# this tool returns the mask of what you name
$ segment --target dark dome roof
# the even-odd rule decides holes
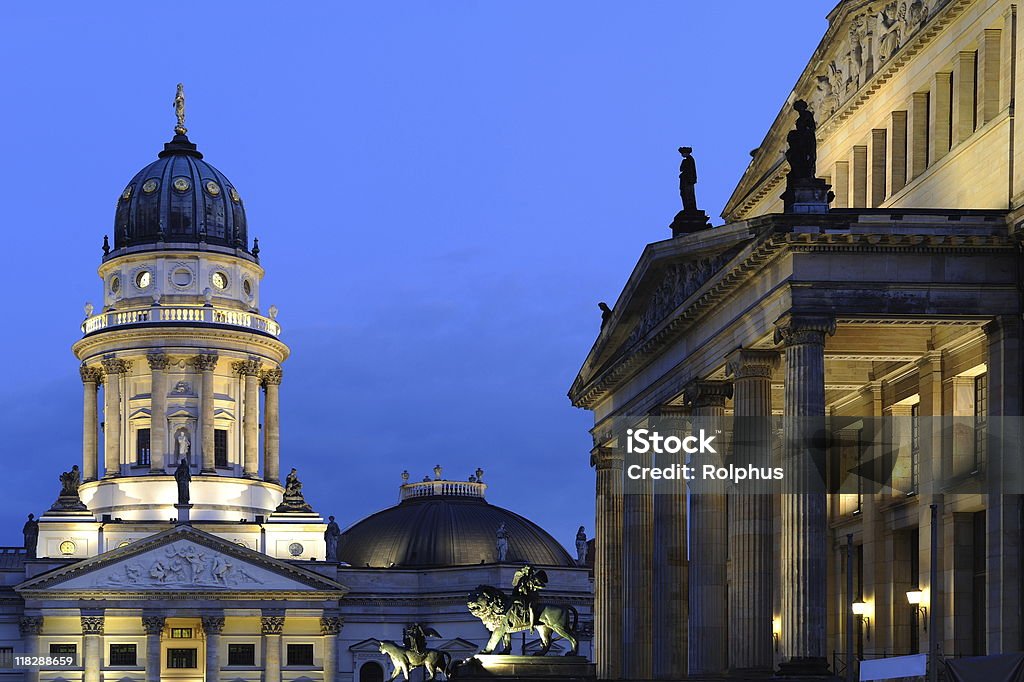
[[[118,200],[114,228],[115,249],[158,243],[207,243],[237,249],[249,250],[245,214],[241,198],[231,183],[221,172],[203,160],[203,156],[184,134],[177,134],[158,155],[158,159],[138,172],[127,185]]]
[[[356,567],[434,567],[472,565],[497,562],[496,531],[503,522],[507,530],[508,548],[506,562],[553,566],[576,566],[564,548],[544,530],[529,520],[510,511],[487,503],[483,498],[452,495],[432,495],[405,499],[399,504],[379,512],[353,525],[342,536],[339,548],[339,559]]]

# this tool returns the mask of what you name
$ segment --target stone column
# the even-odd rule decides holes
[[[772,543],[772,498],[765,486],[747,482],[737,488],[731,500],[728,541],[730,558],[729,621],[730,632],[729,649],[730,672],[740,678],[770,673],[774,666],[772,585],[774,553]],[[734,378],[734,432],[732,456],[737,466],[752,465],[759,468],[770,468],[772,464],[771,378],[779,363],[778,351],[744,349],[733,352],[727,359],[727,373]]]
[[[265,424],[264,447],[264,478],[267,482],[280,483],[280,467],[279,460],[280,438],[279,389],[283,373],[279,367],[266,370],[262,373],[262,381],[265,392]]]
[[[161,615],[148,615],[144,614],[141,619],[143,628],[146,634],[146,682],[160,682],[162,661],[161,646],[161,637],[165,623],[165,617]]]
[[[654,630],[653,653],[653,671],[655,679],[679,679],[686,676],[687,667],[688,601],[687,532],[687,485],[684,478],[654,481],[654,563],[653,567],[654,595],[653,610]],[[658,409],[657,430],[663,435],[686,436],[689,411],[684,407],[664,406]],[[685,464],[685,455],[655,455],[655,466],[660,467]]]
[[[80,619],[83,636],[83,647],[81,664],[83,668],[83,682],[100,682],[101,676],[101,666],[103,655],[104,615],[82,615]]]
[[[35,656],[40,654],[39,647],[39,639],[43,629],[44,619],[42,616],[23,616],[19,622],[19,629],[24,647],[24,653],[28,656]],[[39,667],[29,667],[24,670],[25,676],[25,682],[37,682],[39,678]]]
[[[129,361],[108,357],[101,362],[106,376],[104,383],[104,448],[105,452],[104,469],[104,477],[115,477],[120,475],[122,434],[121,423],[121,407],[120,384],[121,375],[127,373],[131,366]]]
[[[205,650],[205,665],[206,673],[205,682],[219,682],[221,667],[220,652],[220,640],[225,621],[224,616],[203,616],[201,620],[206,639]]]
[[[170,358],[166,354],[158,352],[147,354],[147,360],[151,370],[151,422],[150,445],[150,474],[165,474],[167,437],[167,370],[170,364]]]
[[[321,633],[323,637],[323,682],[336,682],[337,670],[337,656],[338,636],[342,629],[344,622],[343,618],[337,615],[326,615],[321,617],[320,622]]]
[[[193,366],[201,373],[200,404],[201,454],[201,473],[208,474],[216,474],[215,461],[214,428],[215,421],[214,388],[214,371],[218,362],[218,355],[211,353],[196,355],[192,361]]]
[[[244,380],[243,430],[244,450],[243,463],[243,476],[250,478],[257,478],[259,466],[258,440],[259,436],[259,377],[262,360],[250,356],[249,360],[234,362],[233,368]]]
[[[622,679],[622,619],[623,459],[622,452],[613,447],[597,447],[592,451],[591,464],[596,470],[595,569],[595,607],[594,657],[598,679],[613,680]]]
[[[285,619],[284,615],[276,614],[274,615],[262,615],[261,620],[261,626],[263,638],[263,659],[264,675],[263,682],[281,682],[282,653],[281,640]]]
[[[101,369],[82,365],[79,370],[83,384],[83,460],[82,475],[84,481],[96,480],[98,467],[98,412],[97,397],[98,387],[102,381],[103,373]]]
[[[835,319],[824,316],[797,316],[786,314],[776,324],[775,339],[784,345],[786,362],[783,449],[782,464],[784,471],[781,518],[782,632],[784,662],[780,666],[780,673],[789,675],[812,674],[827,674],[826,637],[827,526],[824,457],[825,364],[824,360],[825,338],[835,332]]]
[[[645,680],[653,677],[653,509],[653,483],[650,479],[634,480],[627,476],[624,480],[622,548],[623,558],[623,582],[622,599],[623,621],[623,677],[632,680]],[[624,465],[628,473],[630,465],[650,467],[654,461],[651,454],[626,455]]]
[[[723,452],[720,447],[717,454],[694,454],[690,460],[697,468],[697,478],[691,482],[690,512],[689,615],[690,621],[688,643],[690,676],[717,675],[726,672],[728,647],[726,574],[727,570],[727,501],[724,490],[700,479],[699,467],[705,464],[720,464]],[[694,381],[685,388],[686,401],[692,406],[693,432],[701,429],[712,432],[722,427],[725,403],[732,394],[732,385],[726,381]]]

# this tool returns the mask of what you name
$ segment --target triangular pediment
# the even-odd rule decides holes
[[[356,653],[371,653],[380,654],[380,640],[371,638],[360,641],[349,647],[349,651]]]
[[[222,594],[235,593],[268,593],[284,595],[333,596],[340,597],[348,590],[343,585],[322,575],[254,551],[188,526],[179,526],[128,545],[30,579],[15,588],[21,594],[44,592],[51,599],[66,594],[72,597],[84,593],[128,593],[143,598],[148,593],[164,595],[177,592]]]

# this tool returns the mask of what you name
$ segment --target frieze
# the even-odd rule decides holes
[[[95,583],[96,587],[168,588],[185,587],[227,588],[250,584],[260,585],[264,582],[240,566],[238,561],[218,553],[206,552],[192,543],[178,542],[167,546],[162,553],[147,554],[135,561],[126,561],[111,573],[98,577]]]

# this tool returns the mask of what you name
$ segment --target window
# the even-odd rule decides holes
[[[917,495],[919,491],[920,455],[920,402],[911,406],[911,482],[909,495]]]
[[[151,432],[149,428],[136,430],[136,465],[149,465],[151,457]]]
[[[171,633],[170,635],[172,639],[189,639],[193,638],[193,628],[171,628]]]
[[[192,669],[197,668],[197,649],[193,648],[171,648],[167,650],[167,668],[172,669]]]
[[[77,645],[73,643],[53,643],[49,645],[49,654],[51,657],[56,656],[66,656],[77,657]]]
[[[292,666],[312,666],[314,661],[313,654],[313,644],[287,644],[287,665]]]
[[[255,666],[255,644],[228,644],[228,657],[227,666]]]
[[[364,664],[359,671],[359,682],[384,682],[384,672],[382,667],[378,663],[370,661]]]
[[[228,431],[223,429],[215,429],[214,434],[214,463],[216,467],[228,467]]]
[[[981,374],[974,379],[974,415],[975,419],[974,430],[974,465],[972,473],[980,472],[984,464],[986,455],[987,409],[987,374]]]
[[[111,644],[109,650],[110,666],[137,666],[137,648],[135,644]]]
[[[0,669],[13,669],[13,663],[14,649],[11,647],[0,647]]]

